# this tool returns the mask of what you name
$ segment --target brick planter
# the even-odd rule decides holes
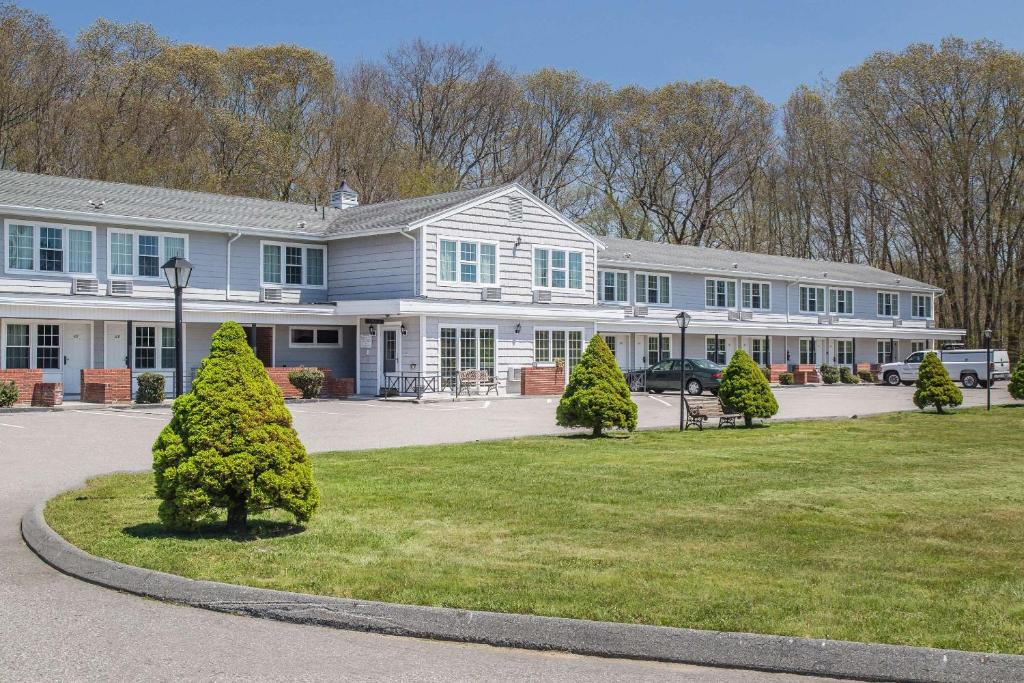
[[[131,388],[131,371],[127,368],[116,368],[112,369],[82,369],[81,374],[81,401],[89,403],[111,404],[116,403],[127,403],[132,401]]]
[[[794,371],[794,380],[795,384],[806,384],[821,383],[817,368],[814,364],[798,364]]]
[[[50,383],[41,382],[34,385],[31,404],[32,406],[45,407],[53,407],[63,404],[63,383],[58,382]]]
[[[43,371],[40,369],[7,369],[5,370],[0,370],[0,381],[5,382],[14,382],[18,389],[18,398],[15,404],[17,406],[31,405],[36,385],[43,382]]]
[[[321,368],[325,375],[324,386],[321,394],[321,398],[344,398],[354,394],[354,378],[335,378],[329,369]],[[303,369],[300,365],[295,367],[267,367],[266,370],[272,382],[279,388],[286,399],[302,398],[301,391],[289,382],[289,375],[293,372]]]
[[[553,367],[538,367],[528,366],[522,368],[521,381],[521,395],[559,395],[563,393],[565,385],[565,372],[563,368]]]
[[[768,366],[769,376],[769,381],[773,383],[779,383],[779,377],[782,373],[787,372],[787,364],[772,364]]]

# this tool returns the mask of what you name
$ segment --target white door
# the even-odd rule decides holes
[[[378,369],[379,385],[382,392],[385,387],[385,376],[400,371],[401,343],[400,326],[387,326],[382,328],[378,343]]]
[[[104,327],[105,334],[104,345],[104,367],[110,369],[127,367],[127,324],[117,322],[113,323],[107,322]]]
[[[725,346],[726,364],[730,361],[733,355],[737,349],[737,337],[730,336],[728,337],[724,337],[725,342]]]
[[[629,357],[630,353],[628,335],[604,335],[604,339],[615,357],[617,363],[621,369],[630,369]]]
[[[63,337],[63,381],[65,394],[72,395],[79,395],[81,391],[81,370],[91,367],[91,323],[63,323],[62,327]]]

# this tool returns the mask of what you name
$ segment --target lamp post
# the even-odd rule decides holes
[[[991,351],[992,329],[984,329],[983,336],[985,340],[986,356],[986,391],[987,395],[986,399],[987,411],[991,410],[992,365]]]
[[[686,427],[685,404],[685,393],[686,379],[685,377],[686,365],[685,351],[686,347],[686,330],[691,320],[691,316],[683,310],[675,318],[678,325],[681,331],[681,357],[680,380],[680,430],[684,431]]]
[[[184,382],[183,331],[182,292],[188,285],[193,267],[191,263],[183,257],[176,256],[169,259],[162,267],[167,282],[174,292],[175,306],[175,399],[184,393]]]

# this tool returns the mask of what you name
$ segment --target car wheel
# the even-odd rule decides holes
[[[885,381],[887,385],[894,387],[898,386],[902,383],[899,374],[896,372],[890,372],[885,375]]]
[[[974,388],[978,386],[979,381],[976,375],[971,374],[967,374],[961,377],[961,382],[963,387],[970,389]]]
[[[697,379],[692,379],[687,382],[686,386],[687,392],[691,395],[700,395],[703,391],[702,384]]]

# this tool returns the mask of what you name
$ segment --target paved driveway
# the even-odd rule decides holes
[[[510,679],[580,680],[785,681],[798,677],[443,643],[285,624],[173,606],[113,592],[66,577],[42,564],[21,542],[17,523],[28,506],[94,475],[117,470],[146,468],[150,465],[149,445],[168,418],[168,409],[95,411],[0,415],[0,680],[168,680],[291,679],[505,680]],[[551,432],[555,402],[541,398],[416,405],[401,402],[357,401],[296,405],[293,410],[298,431],[311,451],[437,443]],[[787,388],[778,391],[783,416],[844,415],[912,408],[909,389],[873,387]],[[678,396],[638,396],[643,427],[670,426],[678,422]],[[984,402],[984,391],[966,392],[970,403]],[[1005,389],[994,394],[1005,401]]]

